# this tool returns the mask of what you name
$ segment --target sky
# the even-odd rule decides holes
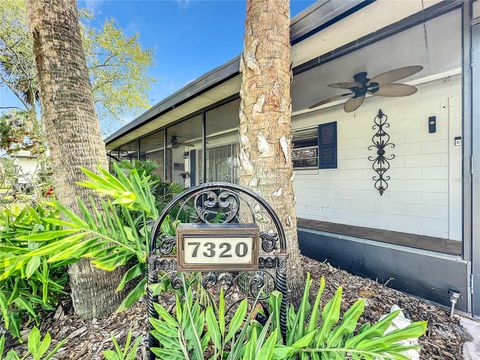
[[[146,0],[142,1],[122,0],[78,0],[78,7],[91,9],[95,14],[95,20],[91,25],[101,26],[106,19],[113,17],[127,35],[139,34],[139,43],[145,48],[151,48],[154,52],[154,64],[149,70],[149,75],[157,79],[156,83],[152,85],[149,95],[149,103],[153,105],[206,72],[230,60],[242,51],[246,2],[242,0]],[[316,1],[313,0],[291,0],[291,16],[294,16]],[[12,94],[0,86],[0,105],[9,106],[18,103]],[[131,121],[143,111],[125,115],[125,121]]]

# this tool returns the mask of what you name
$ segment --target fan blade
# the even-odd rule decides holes
[[[343,94],[328,98],[320,101],[310,106],[308,109],[312,109],[325,104],[338,100],[342,99],[346,96],[352,95],[352,93],[346,93],[344,94]]]
[[[362,84],[358,82],[342,82],[338,83],[328,84],[327,86],[332,88],[349,89],[353,88],[362,87]]]
[[[344,107],[345,112],[352,112],[359,108],[362,104],[365,99],[365,95],[361,96],[352,98],[345,102]]]
[[[375,82],[381,85],[394,82],[399,80],[413,75],[423,69],[424,66],[416,65],[414,66],[409,66],[396,69],[385,72],[378,75],[371,79],[370,82],[371,83]]]
[[[408,96],[413,94],[417,92],[417,88],[406,84],[396,83],[381,85],[378,91],[371,93],[375,96],[394,97]]]

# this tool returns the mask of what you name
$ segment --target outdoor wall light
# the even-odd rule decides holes
[[[428,119],[428,129],[429,133],[435,133],[436,131],[436,116],[430,116]]]

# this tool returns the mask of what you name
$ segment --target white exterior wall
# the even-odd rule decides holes
[[[15,156],[13,156],[14,161],[14,165],[18,167],[18,171],[19,177],[18,179],[19,183],[30,183],[34,178],[38,169],[38,162],[36,157],[28,156],[31,154],[26,151],[21,151]]]
[[[308,128],[326,122],[337,121],[338,169],[297,170],[295,175],[296,207],[298,217],[324,221],[461,240],[461,201],[462,197],[461,172],[462,146],[454,146],[454,137],[461,136],[461,76],[456,76],[417,86],[419,91],[411,96],[399,98],[371,97],[354,113],[345,113],[341,105],[293,117],[294,129]],[[391,162],[389,187],[381,197],[376,189],[372,178],[375,174],[368,159],[376,151],[367,149],[371,143],[373,119],[380,108],[388,115],[388,122],[392,125],[387,130],[395,147],[386,153],[397,155]],[[428,133],[428,116],[437,116],[437,133]]]

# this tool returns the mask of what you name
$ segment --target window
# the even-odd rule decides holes
[[[293,136],[293,148],[292,153],[293,169],[316,169],[319,167],[318,164],[319,157],[318,156],[318,133],[317,128],[309,128],[311,129],[306,129],[294,131]]]
[[[293,168],[298,170],[307,169],[322,169],[337,168],[337,122],[331,122],[329,123],[321,124],[316,128],[305,129],[294,131],[293,136],[293,147],[292,154]]]

